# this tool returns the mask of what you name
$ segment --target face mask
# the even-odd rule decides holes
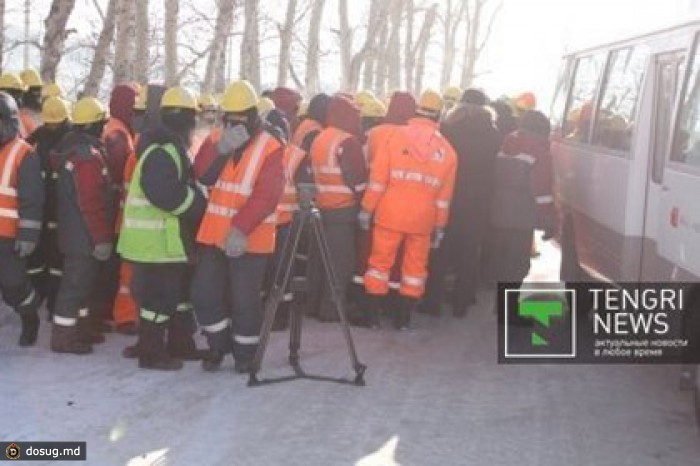
[[[241,122],[237,122],[233,125],[228,121],[222,132],[221,137],[217,145],[218,154],[225,155],[230,154],[244,146],[250,138],[250,135],[245,125]]]

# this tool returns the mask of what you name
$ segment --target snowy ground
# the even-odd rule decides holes
[[[309,381],[299,381],[248,389],[245,377],[232,374],[230,359],[225,371],[215,374],[203,373],[197,363],[188,363],[180,373],[156,373],[137,369],[134,362],[119,358],[119,352],[132,339],[110,334],[105,344],[97,346],[95,354],[86,357],[55,355],[48,351],[48,325],[43,326],[38,346],[27,350],[16,347],[18,320],[5,309],[0,312],[0,440],[87,440],[87,464],[102,465],[395,465],[632,465],[700,465],[700,439],[694,425],[691,395],[677,391],[678,368],[667,366],[499,366],[496,362],[496,321],[490,296],[484,292],[466,319],[416,317],[416,329],[402,334],[387,328],[377,331],[353,330],[361,359],[368,365],[366,388]],[[305,322],[302,361],[309,373],[352,375],[340,332],[331,324]],[[263,375],[281,374],[286,368],[286,335],[276,334],[263,368]],[[548,249],[533,273],[541,277],[554,260]]]

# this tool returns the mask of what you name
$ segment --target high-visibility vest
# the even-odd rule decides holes
[[[112,117],[108,121],[103,131],[103,140],[105,141],[110,137],[112,133],[122,133],[127,142],[127,158],[124,171],[126,175],[127,167],[130,163],[134,165],[130,167],[132,175],[136,160],[135,149],[135,144],[133,136],[128,128],[120,119]],[[128,189],[128,184],[130,181],[131,175],[128,180],[124,175],[124,182],[122,189],[119,207],[115,224],[117,233],[120,231],[123,220],[123,211]]]
[[[346,184],[343,178],[338,158],[343,142],[352,137],[352,135],[334,127],[326,127],[317,137],[311,147],[311,159],[315,182],[318,192],[316,199],[316,203],[320,209],[328,210],[349,207],[355,205],[355,194]]]
[[[19,225],[18,175],[18,171],[24,159],[31,152],[31,147],[18,136],[4,145],[0,151],[0,237],[13,239],[16,238]]]
[[[190,190],[183,204],[172,212],[162,210],[152,205],[145,195],[141,186],[142,170],[143,164],[153,150],[160,148],[166,151],[172,158],[178,170],[178,177],[182,178],[182,162],[176,147],[169,143],[163,145],[153,144],[140,156],[129,187],[129,191],[124,210],[124,221],[122,227],[117,250],[124,259],[141,263],[176,263],[187,262],[186,250],[182,241],[180,231],[180,221],[177,215],[187,210],[194,200],[194,191]]]
[[[286,148],[283,156],[283,160],[285,175],[285,186],[284,191],[277,209],[278,221],[278,225],[284,225],[290,223],[294,213],[299,209],[295,178],[296,173],[300,165],[306,154],[302,147],[304,139],[313,131],[322,131],[322,125],[313,119],[306,119],[299,126],[293,136],[290,143]]]
[[[282,147],[279,141],[267,132],[263,131],[259,134],[247,146],[237,164],[232,158],[228,160],[210,194],[207,208],[197,236],[197,242],[207,245],[222,247],[230,230],[232,219],[247,202],[251,195],[256,182],[263,166],[268,157]],[[248,241],[247,252],[252,253],[268,254],[274,252],[277,216],[274,212],[269,216],[248,235]]]

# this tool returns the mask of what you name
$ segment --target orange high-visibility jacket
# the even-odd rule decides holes
[[[290,223],[293,217],[293,213],[299,209],[297,193],[295,182],[295,175],[306,153],[302,148],[303,141],[312,131],[320,131],[323,129],[320,123],[315,120],[308,118],[301,123],[295,132],[283,155],[283,161],[285,173],[285,186],[283,194],[277,209],[278,221],[278,225],[284,225]]]
[[[114,133],[121,133],[126,143],[127,154],[124,169],[124,178],[121,189],[119,204],[119,208],[115,224],[117,233],[120,231],[123,218],[123,210],[132,174],[136,164],[135,143],[133,136],[127,126],[119,118],[110,118],[107,122],[103,131],[103,140],[107,141],[108,139],[112,138]],[[130,172],[127,180],[127,171],[127,167]]]
[[[362,203],[363,209],[369,212],[375,212],[375,223],[388,229],[409,234],[429,234],[436,228],[442,228],[447,224],[450,202],[452,197],[457,161],[456,152],[439,131],[437,123],[425,118],[413,118],[408,125],[391,132],[387,141],[376,150],[370,170],[370,183]]]
[[[350,207],[356,203],[354,193],[346,184],[342,175],[342,171],[339,161],[340,149],[344,141],[354,136],[335,127],[326,127],[317,137],[311,147],[311,159],[315,182],[318,191],[316,202],[320,209],[329,210]]]
[[[25,158],[31,151],[31,146],[18,137],[11,141],[5,144],[0,152],[0,237],[13,239],[17,237],[20,219],[19,218],[18,179],[18,174],[19,168]]]
[[[232,158],[226,164],[219,178],[211,191],[206,212],[200,227],[197,238],[198,242],[206,245],[222,247],[231,228],[232,220],[241,208],[245,205],[252,193],[259,174],[267,158],[282,147],[280,142],[267,132],[263,131],[256,136],[247,146],[241,158],[237,164]],[[248,235],[248,245],[247,252],[266,254],[272,253],[274,249],[277,219],[274,213],[269,216]]]

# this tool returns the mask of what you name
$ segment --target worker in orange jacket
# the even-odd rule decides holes
[[[389,273],[395,261],[398,248],[403,241],[402,273],[400,290],[401,304],[399,311],[395,315],[394,324],[397,329],[409,328],[411,311],[424,292],[430,247],[437,247],[444,236],[444,228],[448,220],[449,206],[453,191],[457,160],[454,149],[439,132],[438,122],[442,108],[442,97],[430,89],[421,95],[415,117],[410,120],[407,126],[398,129],[380,146],[378,155],[372,159],[369,187],[362,201],[362,209],[358,217],[361,228],[369,231],[373,217],[372,250],[364,280],[366,291],[372,298],[367,310],[369,319],[377,320],[380,298],[388,293]]]
[[[208,205],[197,235],[198,257],[192,285],[192,298],[197,318],[207,338],[211,352],[203,362],[203,369],[212,372],[218,370],[226,354],[232,353],[235,361],[235,370],[240,373],[248,372],[257,348],[262,321],[262,306],[260,295],[267,262],[275,248],[276,218],[275,212],[284,186],[282,159],[283,144],[264,128],[257,109],[258,95],[248,81],[236,81],[228,87],[222,99],[223,126],[210,145],[203,145],[201,151],[208,147],[216,152],[200,181],[211,186]]]

